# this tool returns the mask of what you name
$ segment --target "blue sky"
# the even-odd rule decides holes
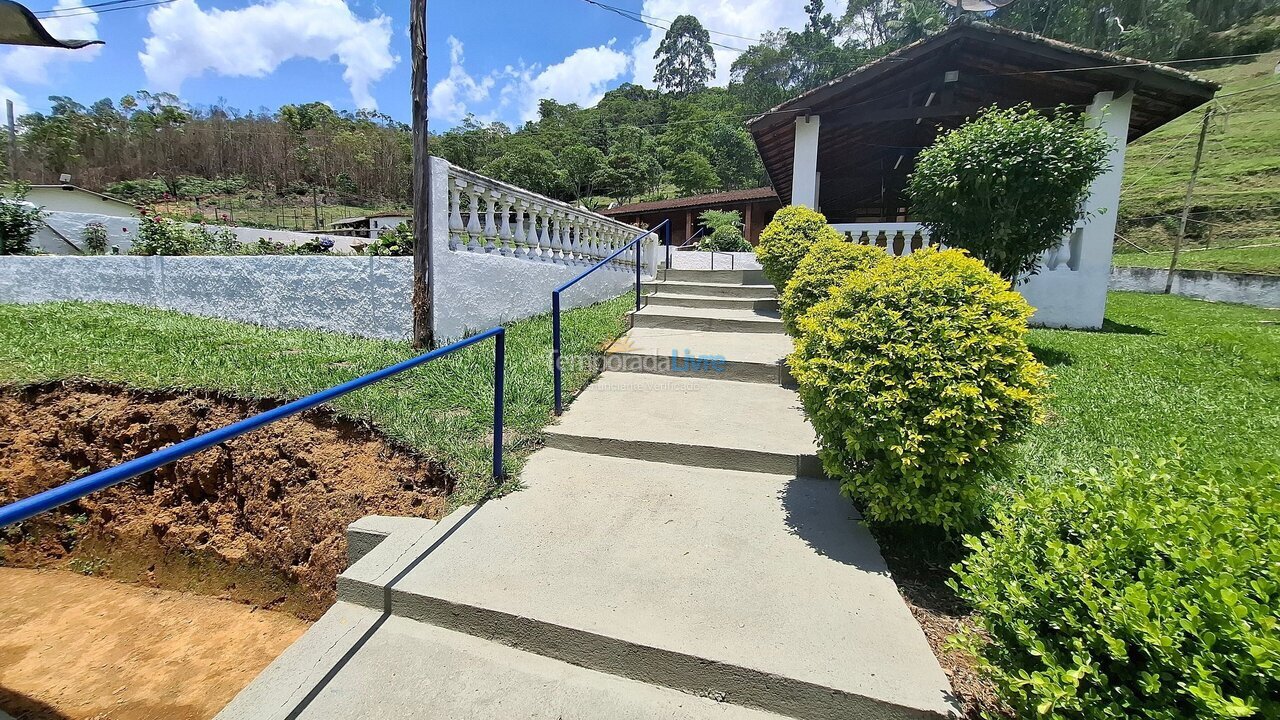
[[[28,48],[0,49],[0,96],[15,100],[20,109],[46,109],[48,95],[68,95],[84,103],[141,90],[172,91],[196,105],[223,101],[242,110],[274,109],[284,103],[321,100],[343,110],[372,106],[403,121],[409,120],[410,54],[408,35],[409,3],[383,0],[177,0],[151,7],[100,13],[82,6],[102,0],[27,0],[32,11],[53,11],[62,16],[44,21],[56,37],[103,39],[106,46],[75,51]],[[618,16],[580,0],[431,0],[428,4],[433,130],[447,129],[469,111],[482,118],[517,124],[532,117],[541,96],[590,106],[604,92],[626,81],[651,85],[653,52],[663,31]],[[803,24],[803,0],[605,0],[611,4],[650,15],[659,24],[682,13],[696,14],[722,44],[741,47],[767,30]],[[719,83],[726,82],[734,51],[718,47]]]

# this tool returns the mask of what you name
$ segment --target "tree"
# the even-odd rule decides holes
[[[519,144],[511,148],[503,155],[485,165],[481,170],[483,174],[534,192],[550,196],[558,196],[564,185],[564,178],[559,172],[555,158],[549,151],[526,144]]]
[[[711,164],[704,155],[692,151],[682,153],[676,157],[674,166],[670,170],[671,180],[684,195],[694,195],[704,193],[716,188],[719,180]]]
[[[706,131],[706,144],[714,150],[710,159],[715,172],[719,179],[719,187],[733,189],[758,186],[761,182],[763,171],[758,152],[750,135],[744,128],[725,122],[717,122]]]
[[[931,232],[934,240],[950,247],[964,248],[1012,284],[1038,271],[1038,257],[1057,245],[1078,219],[1092,182],[1106,169],[1109,142],[1100,130],[1084,126],[1082,119],[1062,111],[1049,117],[1025,105],[1008,109],[990,108],[968,123],[944,135],[921,153],[908,187],[914,213]]]
[[[680,15],[671,24],[654,56],[658,62],[654,79],[660,88],[678,95],[685,95],[706,87],[707,82],[715,75],[716,63],[710,42],[709,34],[696,17],[689,15]]]
[[[594,194],[595,180],[605,161],[604,153],[597,148],[584,145],[573,145],[562,151],[559,161],[564,174],[565,185],[572,199],[576,201]]]
[[[644,157],[629,153],[617,153],[606,157],[604,164],[594,177],[594,181],[597,192],[627,201],[653,186],[653,177],[657,163],[650,157]]]

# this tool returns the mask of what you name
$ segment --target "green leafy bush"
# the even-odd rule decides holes
[[[1239,472],[1193,471],[1177,457],[1148,465],[1117,454],[1108,472],[1074,472],[1062,484],[1034,484],[994,517],[991,531],[965,540],[973,553],[957,566],[953,587],[975,608],[979,632],[964,636],[1007,703],[1022,717],[1087,718],[1280,718],[1280,480],[1280,466],[1251,467]]]
[[[744,237],[741,214],[736,211],[707,210],[700,214],[699,222],[708,229],[698,243],[698,249],[702,251],[735,252],[749,252],[753,249]]]
[[[365,247],[364,253],[368,255],[381,256],[409,256],[413,254],[414,248],[414,240],[412,231],[407,222],[401,222],[395,228],[383,231],[378,238]]]
[[[756,254],[766,276],[781,292],[784,288],[812,244],[824,240],[840,240],[842,236],[827,224],[826,218],[822,214],[803,206],[788,206],[780,210],[761,234]]]
[[[859,245],[843,240],[825,240],[815,243],[797,266],[780,299],[781,315],[787,330],[794,335],[799,331],[795,321],[814,305],[826,298],[832,288],[838,286],[848,273],[867,269],[891,257],[882,248]]]
[[[7,255],[27,253],[30,249],[30,244],[41,222],[43,214],[40,208],[25,199],[30,185],[19,182],[0,192],[0,254]]]
[[[85,225],[82,235],[82,241],[89,255],[102,255],[106,254],[108,242],[108,232],[106,226],[100,222],[90,222]]]
[[[829,295],[796,321],[799,333],[789,364],[806,411],[819,436],[823,466],[871,520],[912,522],[952,528],[964,527],[975,511],[983,473],[1000,464],[1002,443],[1016,436],[1038,418],[1046,373],[1025,345],[1026,322],[1033,310],[1007,283],[961,251],[925,249],[902,258],[886,258],[863,272],[848,273]]]
[[[1057,245],[1078,220],[1092,182],[1106,169],[1109,142],[1099,129],[1086,127],[1080,119],[1067,113],[1046,116],[1024,104],[1013,109],[986,109],[975,119],[943,135],[920,155],[908,187],[914,213],[932,233],[932,240],[946,246],[967,249],[991,269],[1012,282],[1036,271],[1039,255]]]
[[[197,238],[181,223],[152,212],[143,211],[139,223],[138,234],[129,251],[131,255],[155,256],[176,256],[188,255],[198,252],[202,238]]]

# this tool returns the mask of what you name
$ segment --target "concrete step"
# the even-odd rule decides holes
[[[522,491],[450,515],[393,566],[373,575],[358,565],[339,578],[340,598],[589,669],[773,713],[813,720],[942,717],[951,711],[948,683],[887,571],[876,544],[835,483],[784,476],[682,467],[544,449],[531,456],[521,475]],[[506,706],[512,717],[544,717],[525,689],[511,689],[535,673],[522,667],[509,684],[487,653],[473,672],[454,656],[444,634],[418,631],[431,641],[394,645],[367,674],[369,685],[344,684],[351,704],[398,694],[393,685],[421,676],[451,678],[448,690],[430,691],[422,707],[480,693],[492,703],[515,691],[519,700]],[[563,717],[597,717],[589,704]],[[489,694],[477,687],[482,679],[495,684]]]
[[[718,380],[765,383],[791,387],[793,383],[784,361],[793,349],[790,337],[782,334],[727,333],[635,327],[608,347],[603,369],[611,371],[652,373],[682,377],[697,377]]]
[[[773,385],[643,373],[605,372],[576,398],[560,420],[543,431],[547,446],[576,451],[681,465],[816,477],[823,476],[813,431],[802,412],[798,396],[791,390]]]
[[[729,284],[706,282],[666,281],[660,278],[641,282],[644,292],[663,292],[669,295],[692,295],[724,297],[778,297],[778,291],[770,284]]]
[[[762,270],[757,269],[749,270],[699,270],[659,269],[659,275],[662,279],[703,283],[732,284],[769,284]]]
[[[707,282],[672,281],[655,280],[642,282],[642,291],[649,293],[659,292],[671,295],[683,294],[687,295],[747,298],[777,298],[776,288],[768,284],[723,284]]]
[[[764,333],[785,333],[778,311],[667,306],[649,306],[630,313],[632,327],[660,328],[711,332]]]
[[[779,305],[777,297],[742,297],[706,296],[687,294],[669,294],[660,291],[645,295],[645,301],[647,305],[747,310],[748,311],[779,311]]]
[[[673,718],[735,720],[777,720],[779,716],[595,671],[476,637],[340,601],[217,716],[219,720],[362,719],[396,720],[445,719],[507,720],[513,718],[556,720],[560,718],[658,720]]]

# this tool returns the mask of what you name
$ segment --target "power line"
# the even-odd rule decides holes
[[[154,0],[150,2],[128,5],[123,4],[129,2],[133,2],[137,0],[111,0],[107,2],[68,9],[43,11],[35,14],[42,19],[54,19],[71,17],[90,14],[102,14],[115,11],[139,9],[148,7],[169,4],[177,0]]]
[[[623,17],[650,27],[666,31],[670,29],[669,25],[664,26],[645,18],[649,17],[636,12],[604,3],[597,0],[583,0],[587,3]],[[708,41],[710,45],[738,53],[746,53],[746,49],[727,45],[713,41]],[[731,34],[708,30],[720,35],[732,36]],[[759,41],[739,36],[735,36],[750,41]],[[661,20],[661,22],[672,23],[668,20]]]

